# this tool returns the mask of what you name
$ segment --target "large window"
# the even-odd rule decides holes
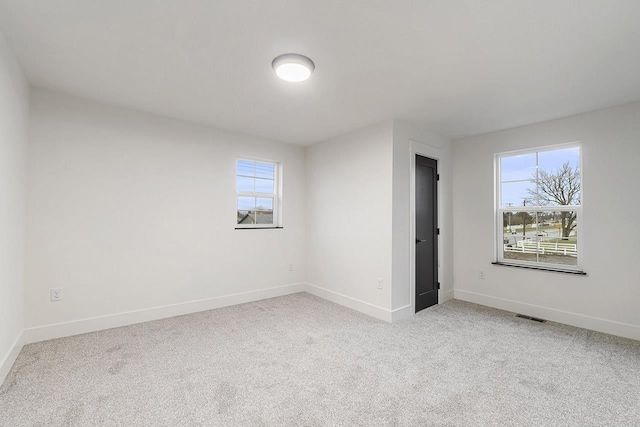
[[[581,221],[582,203],[580,145],[572,144],[531,150],[497,154],[496,159],[496,200],[497,260],[502,263],[575,271],[582,271],[581,254]]]
[[[279,226],[278,220],[279,192],[278,180],[279,170],[277,163],[242,159],[237,159],[236,183],[237,197],[237,228],[254,228],[275,227]]]

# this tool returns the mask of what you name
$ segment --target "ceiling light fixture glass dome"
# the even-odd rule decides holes
[[[305,56],[297,54],[284,54],[275,58],[272,63],[272,66],[277,76],[283,80],[290,82],[301,82],[307,80],[311,75],[315,69],[315,65],[312,60]]]

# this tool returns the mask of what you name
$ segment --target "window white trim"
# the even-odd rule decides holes
[[[583,230],[584,226],[584,219],[582,214],[584,201],[583,147],[579,141],[565,144],[552,145],[528,149],[505,152],[495,154],[494,162],[494,258],[496,263],[532,267],[558,271],[564,270],[574,272],[583,272],[584,236]],[[525,180],[501,181],[501,159],[503,158],[566,149],[579,147],[580,187],[580,205],[563,205],[543,206],[539,205],[529,206],[515,206],[505,207],[501,206],[502,196],[501,191],[503,182],[525,182]],[[577,253],[577,265],[570,265],[509,259],[504,258],[504,236],[503,213],[515,211],[531,213],[546,212],[576,212],[577,221],[575,233],[579,236],[576,247]]]
[[[234,228],[239,229],[274,228],[282,228],[282,218],[281,214],[282,210],[282,165],[280,162],[244,156],[237,157],[234,165],[235,199],[235,211]],[[238,177],[245,176],[238,174],[238,161],[245,161],[255,163],[267,164],[274,166],[274,192],[270,193],[254,192],[238,191]],[[273,224],[238,224],[238,197],[245,197],[268,198],[273,199]],[[252,176],[246,176],[250,178],[256,178]]]

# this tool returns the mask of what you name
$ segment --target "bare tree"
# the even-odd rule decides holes
[[[570,166],[568,161],[555,171],[539,170],[537,177],[534,175],[533,179],[538,183],[537,190],[527,190],[534,201],[537,199],[539,205],[544,206],[561,205],[563,206],[580,204],[580,172],[578,166],[574,167]],[[575,227],[576,211],[560,211],[562,232],[562,237],[568,237]]]

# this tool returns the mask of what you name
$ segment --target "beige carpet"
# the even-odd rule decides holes
[[[515,317],[509,313],[455,300],[426,310],[407,320],[390,325],[310,295],[302,293],[269,300],[29,345],[25,347],[0,391],[0,426],[72,426],[319,425],[474,425],[589,425],[640,426],[640,342],[550,323],[541,324]]]

